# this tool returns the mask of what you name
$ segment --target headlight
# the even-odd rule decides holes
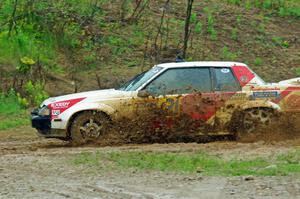
[[[47,106],[43,106],[39,111],[38,114],[41,116],[50,116],[51,112],[51,111]]]

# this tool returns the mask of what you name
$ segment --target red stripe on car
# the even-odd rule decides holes
[[[293,91],[298,90],[299,90],[299,87],[288,87],[288,88],[284,90],[280,93],[280,97],[277,98],[273,100],[274,103],[278,103],[283,99],[289,94]]]
[[[84,99],[86,98],[84,96],[83,98],[79,98],[68,100],[60,101],[49,104],[48,106],[51,110],[51,118],[53,119],[59,117],[57,116],[61,114],[65,111],[71,107]]]

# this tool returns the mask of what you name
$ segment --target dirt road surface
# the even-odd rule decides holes
[[[142,171],[133,169],[125,170],[94,170],[90,167],[85,165],[76,166],[69,163],[71,156],[79,153],[100,151],[104,152],[137,150],[146,151],[162,151],[175,152],[204,150],[208,153],[218,155],[225,158],[259,156],[263,157],[272,154],[279,154],[300,147],[300,140],[296,139],[266,143],[262,141],[251,143],[242,143],[231,141],[221,141],[201,144],[191,143],[132,145],[101,147],[97,146],[71,147],[66,143],[58,140],[48,140],[36,137],[34,129],[27,127],[0,132],[0,198],[77,198],[148,199],[160,199],[183,198],[188,199],[205,198],[292,198],[300,198],[300,175],[273,177],[233,177],[203,176],[199,174],[183,174],[154,171]]]

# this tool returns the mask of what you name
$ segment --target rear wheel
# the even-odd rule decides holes
[[[251,109],[245,110],[243,115],[242,116],[241,128],[241,132],[243,135],[252,134],[259,128],[262,127],[266,127],[270,124],[274,114],[272,109],[264,108],[255,108]]]
[[[71,131],[70,135],[71,139],[71,143],[76,145],[80,145],[97,140],[99,137],[105,133],[105,128],[103,128],[107,126],[109,120],[108,119],[106,115],[102,113],[94,111],[88,111],[81,113],[77,116],[75,118],[71,126]]]

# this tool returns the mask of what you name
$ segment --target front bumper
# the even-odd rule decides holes
[[[51,117],[49,116],[42,116],[38,114],[39,110],[40,109],[34,109],[31,113],[31,123],[32,127],[37,129],[37,130],[43,134],[48,134],[50,132],[51,128]]]
[[[38,109],[34,109],[31,113],[31,126],[36,129],[37,129],[38,133],[39,136],[49,138],[64,138],[64,140],[67,136],[66,135],[66,131],[62,129],[51,129],[51,116],[44,116],[38,115]]]

